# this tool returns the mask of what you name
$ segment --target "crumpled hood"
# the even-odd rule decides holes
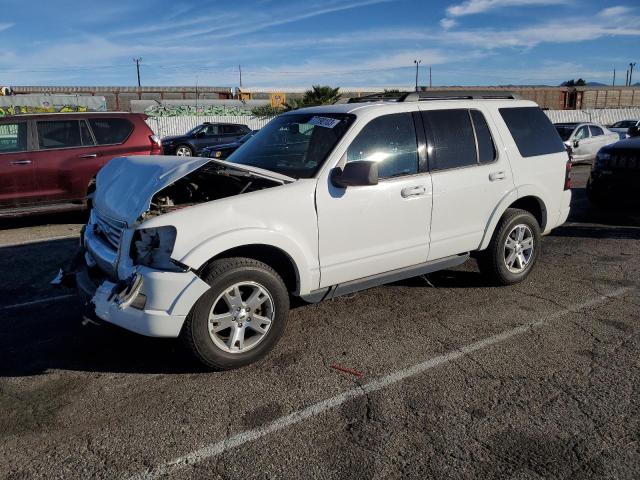
[[[96,190],[93,203],[97,210],[107,216],[125,221],[131,228],[141,215],[149,209],[152,197],[160,190],[206,164],[212,162],[231,167],[238,170],[251,172],[262,177],[286,183],[296,180],[293,178],[273,172],[255,167],[233,164],[225,161],[199,157],[156,156],[147,156],[116,157],[109,162],[98,172],[96,183]]]
[[[96,190],[93,203],[100,212],[111,217],[126,221],[129,226],[133,226],[135,222],[149,207],[152,196],[166,186],[181,178],[205,164],[210,159],[194,157],[159,156],[133,156],[114,158],[103,167],[98,173],[96,183]]]

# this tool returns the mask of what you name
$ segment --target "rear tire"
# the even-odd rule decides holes
[[[266,356],[279,340],[285,330],[289,308],[289,294],[282,279],[277,272],[267,265],[254,259],[237,257],[218,260],[208,266],[202,277],[211,287],[196,303],[185,321],[180,336],[189,351],[203,364],[211,369],[222,370],[237,368],[257,361]]]
[[[510,285],[521,282],[530,274],[540,254],[541,240],[540,226],[534,216],[527,211],[519,209],[507,209],[496,227],[489,246],[485,251],[479,252],[478,263],[480,270],[493,284],[502,285]]]

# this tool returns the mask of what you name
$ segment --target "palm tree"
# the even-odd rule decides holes
[[[328,86],[315,85],[309,90],[307,90],[301,100],[294,100],[290,106],[292,108],[299,108],[311,106],[333,104],[340,98],[339,87],[335,88]]]

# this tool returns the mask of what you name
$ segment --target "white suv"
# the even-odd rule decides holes
[[[540,253],[541,237],[567,220],[571,198],[568,155],[553,125],[534,103],[494,94],[453,94],[449,97],[413,93],[394,100],[367,98],[360,102],[302,109],[278,116],[225,161],[201,158],[139,156],[114,159],[99,172],[90,219],[82,235],[82,248],[74,270],[75,280],[99,319],[151,337],[181,337],[197,358],[209,367],[226,370],[253,362],[267,354],[285,330],[291,295],[314,302],[397,280],[459,265],[474,254],[491,282],[506,285],[521,281],[530,273]]]

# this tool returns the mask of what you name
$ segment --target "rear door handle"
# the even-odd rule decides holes
[[[23,160],[20,160],[11,162],[12,165],[28,165],[32,163],[32,161],[27,159]]]
[[[426,187],[424,186],[413,186],[411,187],[406,187],[401,190],[401,195],[403,198],[407,198],[416,196],[420,196],[426,194]]]
[[[92,154],[90,154],[80,155],[79,158],[95,158],[99,155],[96,153]]]
[[[492,181],[501,180],[505,179],[506,176],[504,171],[496,171],[498,172],[493,172],[489,174],[489,180]]]

